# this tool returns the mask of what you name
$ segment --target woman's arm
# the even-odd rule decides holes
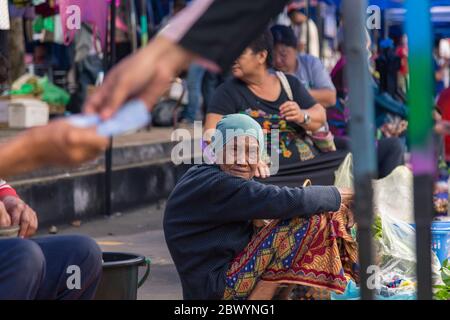
[[[33,128],[28,130],[9,141],[0,145],[0,177],[6,177],[27,172],[41,167],[47,165],[62,165],[67,166],[76,165],[96,157],[108,147],[108,139],[97,135],[95,129],[83,129],[74,127],[70,125],[65,121],[59,120],[51,123],[45,126]]]
[[[336,90],[329,89],[325,88],[321,89],[310,89],[309,92],[311,95],[315,100],[326,108],[336,105]]]
[[[324,126],[327,120],[325,108],[314,99],[302,83],[296,78],[289,75],[287,77],[293,93],[293,101],[287,101],[280,106],[280,115],[288,121],[294,122],[308,131],[315,131]],[[305,115],[310,118],[305,123]]]
[[[229,176],[224,176],[227,174],[223,173],[223,177],[217,180],[214,187],[209,190],[214,194],[210,198],[216,200],[218,210],[223,213],[214,216],[215,218],[225,222],[261,219],[288,219],[294,217],[303,216],[307,217],[316,214],[332,211],[336,211],[340,208],[341,202],[345,197],[341,198],[340,191],[336,188],[332,186],[317,186],[301,188],[295,188],[281,187],[263,184],[252,180],[247,181],[240,178]]]

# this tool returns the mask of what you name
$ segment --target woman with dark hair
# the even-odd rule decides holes
[[[268,151],[275,150],[279,157],[279,172],[275,175],[269,178],[269,169],[265,161],[261,162],[256,173],[256,177],[267,178],[264,182],[285,186],[299,186],[307,179],[311,179],[314,184],[333,185],[335,171],[345,156],[347,152],[336,152],[322,153],[307,136],[307,131],[316,131],[326,124],[326,113],[324,107],[316,102],[295,76],[271,72],[273,39],[271,33],[267,30],[250,44],[235,62],[232,68],[233,78],[221,85],[217,90],[210,103],[206,117],[205,130],[213,129],[225,114],[244,113],[255,119],[261,126],[270,139],[272,130],[279,129],[279,146],[268,146]]]

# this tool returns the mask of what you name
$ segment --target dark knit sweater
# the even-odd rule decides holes
[[[303,188],[282,188],[232,176],[222,171],[215,165],[198,165],[188,170],[175,187],[167,202],[164,219],[164,229],[166,241],[180,277],[183,289],[184,299],[221,299],[224,292],[226,272],[231,261],[244,249],[251,239],[253,231],[251,219],[287,219],[298,216],[308,216],[329,211],[337,211],[340,206],[340,194],[335,187],[316,186]]]

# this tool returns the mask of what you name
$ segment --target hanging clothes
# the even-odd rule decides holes
[[[90,24],[93,28],[94,34],[99,36],[103,48],[105,48],[106,42],[108,11],[108,1],[77,0],[59,0],[58,2],[59,6],[65,43],[69,44],[73,41],[75,34],[79,29],[75,28],[78,26],[71,26],[70,21],[74,21],[76,17],[72,16],[78,12],[80,15],[80,23],[84,22]],[[76,6],[80,10],[76,11],[72,11],[72,6]]]
[[[32,2],[32,0],[11,0],[10,3],[17,7],[27,7],[31,5],[32,5],[33,0]]]
[[[56,14],[57,14],[57,9],[55,4],[54,1],[48,1],[35,6],[35,8],[36,14],[41,16],[44,18],[52,16]]]

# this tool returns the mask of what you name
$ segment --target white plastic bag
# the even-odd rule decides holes
[[[405,166],[399,166],[388,176],[382,179],[376,180],[373,181],[374,197],[374,204],[376,213],[388,215],[407,223],[414,223],[413,174],[411,170]]]
[[[416,283],[416,231],[413,226],[390,215],[385,213],[380,213],[382,225],[382,238],[378,240],[379,248],[377,255],[381,255],[381,262],[380,264],[382,283],[387,283],[396,277],[396,276],[412,283]],[[431,250],[432,260],[432,277],[434,285],[442,284],[442,280],[440,271],[441,265],[435,253]],[[404,294],[415,291],[415,286],[408,286],[404,287],[396,288],[395,294]]]
[[[353,154],[349,153],[341,164],[338,169],[335,173],[335,181],[334,185],[338,188],[348,188],[353,190],[353,160],[352,155]]]
[[[416,232],[413,226],[414,220],[413,191],[413,175],[410,169],[404,166],[399,166],[388,176],[383,179],[373,181],[374,197],[374,214],[381,218],[382,230],[382,238],[374,241],[377,248],[377,264],[380,268],[380,281],[386,296],[405,296],[415,294],[416,270],[416,254],[415,247]],[[353,188],[352,157],[349,153],[335,174],[335,187]],[[432,251],[432,275],[434,284],[441,284],[440,264],[436,254]],[[388,288],[393,279],[401,278],[406,285],[395,288]]]

